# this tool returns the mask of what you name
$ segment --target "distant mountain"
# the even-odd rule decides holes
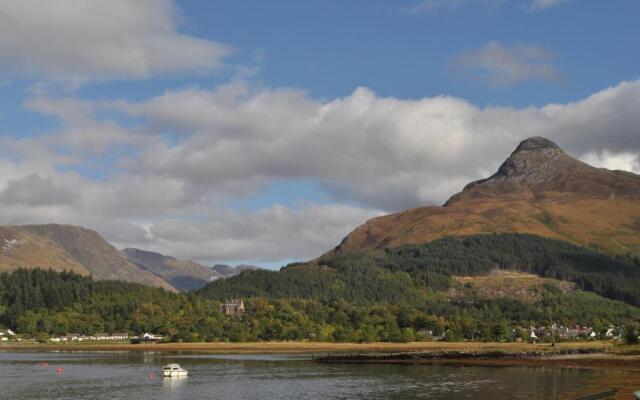
[[[223,264],[217,264],[213,266],[212,265],[211,269],[223,277],[229,277],[238,275],[242,272],[246,270],[255,270],[260,268],[253,265],[244,264],[240,264],[234,267],[229,265]]]
[[[4,226],[0,227],[0,271],[8,271],[22,267],[52,269],[59,271],[70,270],[83,275],[90,275],[97,280],[120,280],[160,287],[174,291],[173,287],[162,278],[148,271],[143,270],[127,260],[112,246],[103,239],[97,232],[84,228],[75,226],[50,224],[46,225]]]
[[[23,227],[17,226],[0,226],[0,271],[7,271],[16,269],[20,267],[32,267],[39,266],[57,271],[70,270],[83,275],[88,275],[91,273],[88,268],[67,252],[64,248],[54,241],[45,236],[38,235],[31,232]]]
[[[441,207],[434,206],[413,209],[372,219],[351,232],[330,254],[345,254],[361,250],[427,243],[442,237],[505,232],[529,233],[570,242],[612,254],[640,253],[640,176],[629,172],[595,168],[570,156],[552,141],[538,136],[523,141],[492,177],[468,184],[460,193],[454,195]]]
[[[130,248],[118,251],[95,231],[81,227],[68,225],[48,224],[46,225],[0,226],[0,272],[14,270],[20,268],[33,268],[52,269],[56,271],[72,271],[82,275],[91,276],[97,280],[120,280],[164,288],[171,291],[186,291],[200,288],[212,281],[220,278],[234,276],[245,270],[258,268],[251,265],[239,265],[235,267],[220,264],[210,268],[193,261],[183,260],[153,252]]]
[[[193,261],[185,261],[153,252],[145,251],[133,248],[128,248],[121,251],[121,254],[130,261],[142,269],[149,271],[163,278],[178,290],[185,291],[199,288],[212,281],[226,275],[217,272]]]

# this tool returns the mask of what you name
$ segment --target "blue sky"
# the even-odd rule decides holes
[[[535,12],[527,9],[528,1],[485,2],[473,1],[412,13],[406,11],[420,2],[413,1],[296,1],[251,3],[243,2],[183,2],[183,9],[191,24],[188,31],[195,35],[215,38],[240,49],[237,59],[239,63],[250,63],[254,51],[263,54],[261,78],[267,85],[300,87],[309,91],[313,97],[328,98],[347,95],[357,86],[367,86],[383,96],[414,98],[444,94],[462,97],[480,105],[509,105],[523,106],[575,100],[622,80],[637,78],[638,52],[632,51],[634,39],[640,32],[636,22],[640,5],[633,1],[573,0]],[[448,62],[462,51],[475,49],[490,41],[497,40],[507,44],[534,43],[550,50],[555,56],[553,62],[566,77],[566,84],[525,82],[517,87],[490,87],[463,81],[447,67]]]
[[[596,165],[638,171],[639,139],[633,108],[640,103],[638,1],[569,0],[259,1],[178,1],[100,2],[68,0],[44,7],[0,1],[0,51],[0,161],[6,173],[0,181],[0,201],[9,212],[2,223],[77,223],[97,230],[119,247],[135,246],[205,262],[253,262],[269,266],[320,255],[367,218],[420,205],[439,204],[469,181],[490,174],[520,140],[535,133],[551,137],[576,156]]]

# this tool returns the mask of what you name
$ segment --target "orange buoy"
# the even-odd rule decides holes
[[[56,370],[57,373],[61,373],[65,370],[61,367],[58,367]]]

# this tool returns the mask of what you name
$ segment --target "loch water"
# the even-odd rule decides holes
[[[620,389],[617,399],[631,398],[632,391],[640,388],[640,373],[628,371],[533,367],[468,367],[395,365],[317,364],[307,355],[230,355],[120,352],[0,352],[0,399],[22,400],[103,399],[115,400],[170,399],[198,400],[205,399],[480,399],[572,399],[614,388]],[[167,363],[178,363],[190,371],[187,378],[161,378],[160,368]]]

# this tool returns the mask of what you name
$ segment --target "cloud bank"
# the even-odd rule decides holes
[[[238,82],[217,87],[176,90],[138,102],[105,100],[83,101],[38,95],[25,103],[32,111],[52,115],[60,120],[60,127],[37,138],[2,138],[0,165],[4,172],[0,182],[0,202],[3,208],[2,223],[64,222],[84,225],[97,229],[118,245],[139,247],[207,262],[231,260],[258,260],[263,262],[314,257],[336,245],[343,236],[370,217],[411,207],[439,204],[472,180],[491,175],[522,139],[539,134],[553,139],[572,154],[596,165],[640,172],[640,140],[636,117],[640,104],[640,81],[631,81],[607,88],[577,102],[525,108],[495,107],[481,108],[461,98],[442,96],[411,100],[377,96],[371,89],[359,88],[346,97],[319,101],[298,90],[259,88]],[[320,203],[308,198],[296,206],[275,205],[247,211],[232,211],[227,206],[239,197],[255,195],[270,184],[303,180],[319,183],[329,201]],[[111,174],[98,178],[82,173],[100,163],[104,155],[117,154]],[[97,116],[100,111],[121,114],[136,121],[129,126]]]
[[[28,112],[53,119],[55,127],[25,136],[4,131],[0,139],[0,224],[69,223],[96,229],[118,247],[137,247],[208,263],[242,261],[268,263],[315,257],[336,245],[343,236],[371,217],[412,207],[440,204],[470,181],[491,175],[522,139],[536,135],[550,137],[574,155],[596,165],[640,172],[640,136],[637,126],[637,112],[640,108],[640,81],[624,82],[572,103],[523,108],[477,106],[464,99],[447,96],[406,99],[380,96],[364,86],[343,97],[319,100],[296,88],[269,88],[238,81],[213,87],[196,86],[176,89],[142,100],[78,98],[80,92],[48,93],[49,81],[87,82],[156,77],[171,74],[209,73],[222,65],[232,50],[226,45],[179,32],[180,14],[171,0],[98,0],[22,1],[0,0],[0,71],[4,76],[46,81],[33,84],[22,107]],[[495,84],[512,84],[528,80],[556,81],[560,76],[547,49],[528,44],[513,45],[491,42],[478,49],[460,55],[455,62],[465,72]],[[243,210],[232,207],[242,199],[261,196],[275,186],[292,188],[296,182],[310,182],[319,192],[276,200],[267,196],[266,206]],[[509,0],[427,0],[417,12],[458,5],[501,6]],[[526,3],[534,12],[560,4],[560,0],[534,0]],[[249,69],[235,79],[250,75]]]

